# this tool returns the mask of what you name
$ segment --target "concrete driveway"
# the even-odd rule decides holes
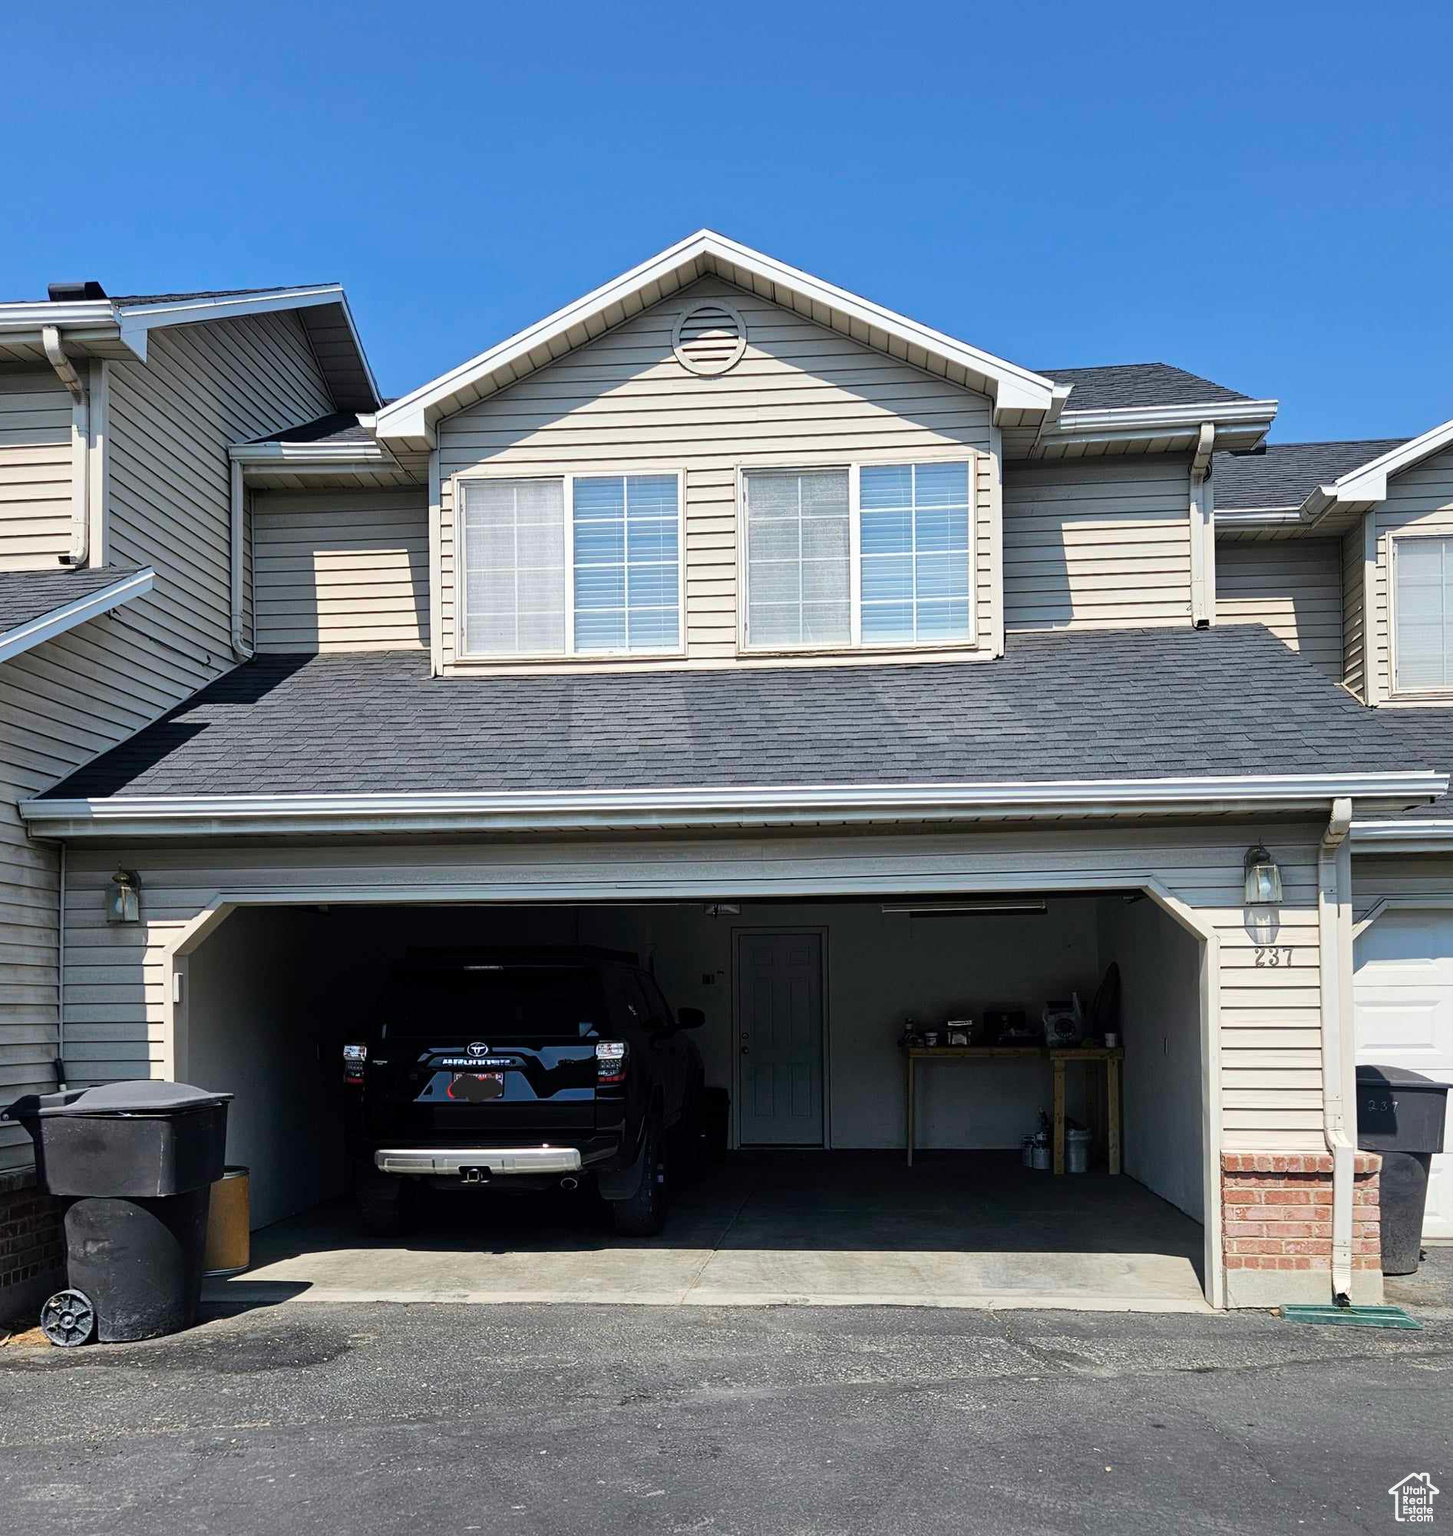
[[[362,1241],[347,1206],[326,1207],[254,1235],[253,1267],[244,1276],[214,1285],[208,1294],[222,1303],[300,1294],[319,1302],[613,1303],[658,1306],[873,1305],[1207,1312],[1200,1281],[1202,1228],[1127,1177],[1052,1176],[1023,1169],[1016,1158],[992,1154],[942,1155],[908,1169],[895,1153],[781,1153],[736,1156],[720,1171],[680,1193],[665,1235],[655,1240],[622,1240],[611,1235],[582,1197],[450,1196],[437,1201],[427,1221],[405,1241]]]

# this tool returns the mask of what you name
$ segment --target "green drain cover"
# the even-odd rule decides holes
[[[1367,1305],[1343,1307],[1327,1305],[1288,1305],[1279,1309],[1282,1317],[1296,1322],[1350,1326],[1419,1330],[1424,1326],[1408,1314],[1403,1308],[1383,1305]]]

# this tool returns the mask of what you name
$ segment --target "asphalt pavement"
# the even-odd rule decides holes
[[[0,1349],[0,1508],[15,1533],[268,1533],[488,1532],[492,1536],[633,1536],[669,1532],[834,1536],[963,1533],[1393,1531],[1392,1484],[1421,1471],[1449,1490],[1431,1528],[1453,1523],[1453,1309],[1430,1304],[1421,1333],[1300,1326],[1263,1313],[1208,1317],[883,1308],[660,1308],[597,1306],[312,1304],[296,1299],[208,1320],[187,1334],[142,1344],[59,1350],[21,1338]]]

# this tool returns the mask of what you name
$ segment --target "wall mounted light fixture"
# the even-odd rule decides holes
[[[1278,905],[1283,899],[1282,881],[1279,869],[1274,859],[1264,844],[1259,843],[1247,851],[1244,863],[1244,888],[1245,900],[1248,905]]]
[[[141,883],[137,872],[119,869],[111,876],[106,895],[106,920],[112,924],[134,924],[140,922],[139,892]]]

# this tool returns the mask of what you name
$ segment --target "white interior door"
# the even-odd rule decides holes
[[[737,1018],[739,1061],[739,1142],[743,1145],[821,1146],[823,1139],[823,1038],[822,939],[819,933],[759,933],[739,936],[737,975]]]
[[[1385,912],[1357,938],[1354,992],[1358,1062],[1394,1065],[1411,1069],[1441,1081],[1453,1081],[1453,909],[1394,908]],[[1453,1238],[1453,1156],[1446,1152],[1433,1158],[1423,1236],[1430,1238]],[[1445,1127],[1445,1148],[1450,1135]]]

